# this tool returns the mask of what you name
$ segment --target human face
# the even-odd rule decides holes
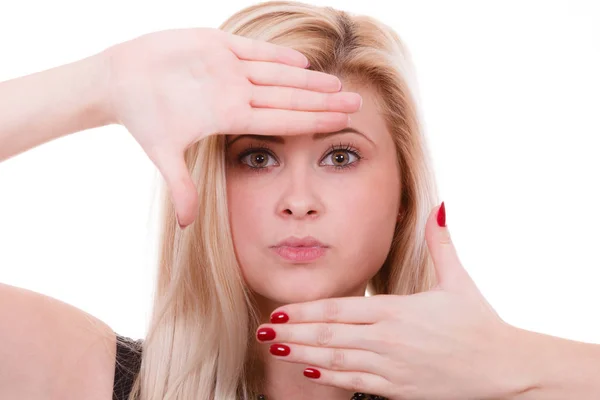
[[[382,116],[378,114],[375,102],[376,92],[343,82],[344,90],[357,92],[363,97],[363,106],[358,112],[351,114],[352,121],[349,126],[362,133],[348,131],[343,133],[268,137],[262,136],[231,135],[228,139],[227,158],[227,184],[229,213],[235,251],[246,283],[250,289],[274,303],[283,304],[333,297],[364,295],[367,282],[380,268],[388,255],[399,210],[400,182],[396,149]],[[302,238],[310,236],[322,243],[325,248],[314,248],[274,247],[289,237]]]

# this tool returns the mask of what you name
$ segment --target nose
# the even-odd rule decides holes
[[[309,218],[315,218],[323,213],[323,205],[318,192],[316,179],[311,168],[304,166],[298,166],[294,168],[288,165],[288,170],[286,174],[282,174],[280,183],[281,191],[280,199],[277,206],[277,214],[282,217],[298,219]]]

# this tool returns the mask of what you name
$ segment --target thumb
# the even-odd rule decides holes
[[[178,154],[174,151],[164,151],[156,157],[156,164],[167,184],[175,210],[178,222],[182,229],[191,224],[196,218],[198,198],[197,190],[186,165],[183,154]]]
[[[444,289],[463,292],[468,291],[476,287],[474,283],[460,262],[445,221],[446,219],[445,205],[443,201],[440,206],[436,206],[432,211],[429,217],[426,225],[425,234],[427,245],[435,268],[437,279],[436,289]]]

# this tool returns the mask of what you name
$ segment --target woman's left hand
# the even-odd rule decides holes
[[[432,212],[426,225],[426,241],[435,266],[438,282],[432,290],[411,295],[381,295],[327,299],[281,306],[270,315],[283,312],[290,317],[286,323],[263,324],[258,328],[272,328],[276,334],[275,339],[267,341],[277,346],[288,346],[290,351],[287,356],[274,356],[289,362],[306,364],[320,372],[320,377],[313,382],[359,392],[378,394],[394,400],[415,400],[498,399],[509,398],[528,389],[530,383],[525,361],[528,354],[524,345],[519,339],[519,330],[504,322],[487,302],[460,262],[447,228],[436,223],[438,205]],[[258,339],[265,336],[257,332]]]

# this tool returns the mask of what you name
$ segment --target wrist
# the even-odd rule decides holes
[[[492,352],[485,356],[484,363],[488,369],[486,374],[490,379],[484,393],[479,397],[489,400],[525,400],[527,394],[535,391],[539,387],[538,373],[531,361],[536,359],[535,350],[531,345],[531,332],[518,328],[500,320],[500,324],[493,329],[493,335],[489,336]]]
[[[511,326],[512,341],[514,345],[512,349],[512,364],[514,368],[513,381],[503,399],[512,400],[535,400],[573,398],[580,400],[595,399],[600,398],[600,382],[597,378],[600,364],[600,345],[580,342],[526,330]]]
[[[541,389],[542,383],[542,378],[544,374],[543,368],[543,347],[541,343],[542,338],[537,333],[506,324],[508,340],[506,342],[509,347],[505,353],[509,358],[507,365],[509,370],[511,379],[507,384],[505,394],[502,398],[504,400],[527,400],[537,398],[536,393]]]
[[[109,51],[103,51],[92,56],[83,59],[79,61],[79,66],[88,80],[86,86],[85,96],[87,100],[87,107],[86,111],[89,124],[89,128],[103,126],[118,123],[116,119],[111,100],[110,58]]]

